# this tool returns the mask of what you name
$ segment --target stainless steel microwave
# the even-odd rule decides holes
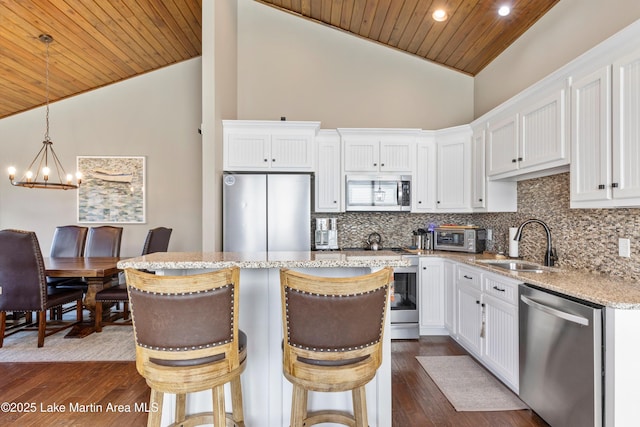
[[[411,197],[411,176],[405,175],[346,175],[346,211],[410,211]]]
[[[464,252],[475,253],[479,253],[484,251],[486,247],[486,230],[478,228],[459,228],[443,227],[434,229],[434,250],[440,250]]]

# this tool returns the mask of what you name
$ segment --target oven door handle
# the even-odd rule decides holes
[[[533,308],[537,309],[550,315],[575,323],[586,326],[590,325],[589,324],[589,319],[569,313],[553,308],[549,307],[545,305],[535,301],[521,294],[521,301]]]

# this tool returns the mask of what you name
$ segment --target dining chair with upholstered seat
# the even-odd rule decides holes
[[[95,298],[96,307],[95,324],[96,332],[102,332],[102,326],[107,324],[118,325],[128,325],[129,323],[116,322],[112,321],[121,318],[126,321],[129,317],[128,312],[128,295],[125,283],[106,288],[96,293]],[[156,227],[148,231],[143,247],[142,255],[158,252],[167,252],[172,229],[164,227]],[[103,303],[123,303],[122,313],[109,321],[103,319]]]
[[[120,255],[122,232],[123,234],[123,228],[114,226],[100,226],[96,227],[91,227],[88,232],[86,245],[84,255],[86,257],[119,257]]]
[[[285,269],[281,269],[281,291],[284,338],[283,345],[283,374],[293,385],[290,427],[300,427],[330,422],[359,427],[367,427],[367,411],[365,385],[373,379],[382,361],[382,346],[390,283],[393,279],[393,269],[388,267],[367,275],[341,278],[319,277]],[[328,410],[307,412],[308,391],[321,392],[335,392],[352,391],[353,415],[343,411]]]
[[[55,229],[49,256],[53,258],[62,257],[81,257],[83,256],[88,228],[83,226],[68,225],[66,226],[59,226]],[[77,280],[72,278],[53,278],[47,277],[47,282],[49,286],[57,286],[69,282]]]
[[[230,419],[237,426],[244,426],[242,395],[240,376],[246,365],[246,337],[238,328],[239,302],[239,267],[235,267],[201,274],[182,276],[162,276],[131,269],[125,269],[136,348],[136,367],[151,389],[150,407],[158,407],[158,411],[149,411],[148,426],[159,426],[162,415],[164,393],[176,394],[175,425],[188,425],[213,424],[218,427],[227,425],[225,419]],[[212,389],[213,412],[187,415],[185,407],[187,393]],[[230,382],[232,407],[232,415],[225,414],[224,386]]]
[[[45,337],[74,325],[82,320],[82,291],[71,289],[54,289],[48,287],[46,279],[44,262],[37,237],[34,232],[18,230],[1,230],[0,235],[0,284],[2,291],[0,298],[0,347],[2,347],[5,335],[6,312],[37,312],[37,328],[27,324],[23,329],[15,328],[8,335],[26,329],[38,329],[37,347],[43,347]],[[47,310],[55,308],[76,301],[76,322],[65,322],[59,321],[47,323]]]

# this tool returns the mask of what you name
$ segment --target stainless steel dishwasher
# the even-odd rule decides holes
[[[603,356],[603,321],[604,311],[602,306],[562,295],[524,283],[519,289],[519,396],[528,406],[553,427],[576,426],[603,426],[604,377]]]

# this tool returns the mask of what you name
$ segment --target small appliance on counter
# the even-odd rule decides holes
[[[316,218],[315,241],[315,250],[338,250],[337,218]]]
[[[486,230],[475,226],[469,225],[462,226],[454,225],[445,225],[435,228],[434,233],[434,250],[455,251],[473,253],[480,253],[484,251],[486,247]]]
[[[410,249],[425,250],[433,250],[433,233],[429,231],[422,228],[413,231],[412,236],[412,243]]]

